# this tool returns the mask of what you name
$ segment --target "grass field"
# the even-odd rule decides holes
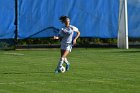
[[[117,49],[104,48],[106,49],[98,48],[94,48],[84,49],[77,48],[79,49],[73,49],[72,53],[69,56],[69,60],[71,64],[71,66],[70,71],[63,73],[58,74],[54,74],[54,71],[58,62],[59,57],[60,53],[59,54],[59,49],[33,50],[28,50],[6,51],[0,51],[0,93],[140,93],[140,49],[131,49],[127,50]]]

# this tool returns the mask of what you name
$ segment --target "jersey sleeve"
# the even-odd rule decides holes
[[[62,27],[59,31],[58,35],[59,37],[63,37],[63,34]]]
[[[74,31],[78,31],[78,28],[74,26],[71,26],[73,30]]]
[[[62,27],[62,32],[64,32],[66,34],[71,34],[72,32],[73,31],[69,31],[63,28]]]

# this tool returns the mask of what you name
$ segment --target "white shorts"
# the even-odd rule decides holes
[[[70,53],[72,49],[72,44],[70,43],[61,43],[61,49],[66,50],[68,50]]]

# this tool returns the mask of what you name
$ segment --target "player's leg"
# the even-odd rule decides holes
[[[66,57],[65,56],[64,61],[66,64],[66,71],[68,71],[70,67],[70,63],[68,61]],[[61,57],[65,55],[64,54],[66,50],[61,49]],[[68,55],[68,54],[67,53],[67,55]]]
[[[61,67],[63,65],[64,62],[66,63],[66,71],[68,71],[69,70],[70,64],[67,64],[68,62],[67,59],[65,59],[71,50],[73,48],[71,46],[68,46],[68,45],[61,45],[61,57],[59,61],[56,70],[55,70],[55,73],[58,73],[58,69],[59,69],[59,67]],[[65,62],[66,61],[66,62]]]
[[[64,57],[64,61],[66,64],[66,70],[67,72],[70,68],[70,64],[67,59],[68,54],[70,53],[72,49],[72,45],[71,44],[67,44],[69,45],[66,45],[66,50],[64,51],[62,51],[62,55],[60,56]]]
[[[62,57],[65,51],[64,49],[61,49],[61,57]]]
[[[64,62],[67,64],[69,64],[69,62],[67,58],[64,58]]]
[[[67,52],[64,52],[67,50],[61,49],[61,56],[56,69],[55,68],[55,73],[58,73],[59,71],[59,67],[60,69],[61,65],[62,67],[65,60],[65,57],[63,57],[67,55]]]
[[[64,58],[66,58],[69,53],[69,51],[67,50],[63,50],[63,53],[61,57]]]
[[[61,55],[63,59],[64,57],[64,61],[66,64],[66,70],[67,72],[70,68],[70,64],[67,59],[68,53],[69,55],[69,50],[62,50],[62,55]]]
[[[66,64],[66,70],[67,72],[70,68],[70,64],[68,60],[67,59],[66,57],[64,60],[64,61]]]
[[[61,48],[61,56],[58,62],[58,64],[55,70],[55,73],[58,73],[59,71],[59,67],[61,67],[62,66],[64,62],[64,58],[62,58],[62,56],[64,52]]]

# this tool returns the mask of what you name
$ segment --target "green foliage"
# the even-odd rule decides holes
[[[93,38],[78,38],[77,43],[79,45],[86,45],[90,44],[88,45],[93,44],[101,44],[105,43],[112,44],[116,44],[117,43],[117,39],[107,39]],[[55,44],[59,44],[60,42],[60,40],[54,40],[51,38],[45,38],[47,39],[43,38],[38,38],[40,39],[30,39],[22,40],[18,40],[18,44],[21,45],[36,44],[49,44],[47,45]]]
[[[61,40],[55,40],[51,38],[45,38],[47,39],[43,38],[37,38],[35,39],[28,39],[22,40],[18,40],[18,44],[21,45],[35,44],[59,44],[59,41]]]
[[[9,46],[9,44],[5,42],[0,42],[0,48],[8,48]]]
[[[15,44],[13,39],[7,39],[3,40],[0,40],[0,49],[9,49],[7,50],[11,49],[14,49],[15,48]]]

